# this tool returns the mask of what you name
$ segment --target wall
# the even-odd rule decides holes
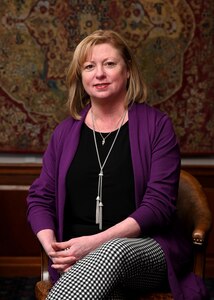
[[[26,158],[29,162],[29,158],[22,156],[22,163],[19,157],[11,158],[10,163],[0,163],[0,204],[1,208],[0,229],[1,227],[0,236],[1,243],[0,252],[0,276],[39,276],[40,272],[40,250],[38,242],[32,232],[26,218],[26,197],[29,186],[32,182],[40,173],[41,163],[30,163],[23,162]],[[214,167],[213,160],[210,160],[206,165],[199,160],[197,165],[188,159],[182,160],[182,168],[188,171],[196,177],[201,183],[207,195],[212,212],[214,212]],[[210,235],[210,239],[208,245],[206,261],[206,277],[214,277],[214,244],[211,242],[214,238],[214,231],[212,230]],[[40,156],[33,159],[40,161]]]

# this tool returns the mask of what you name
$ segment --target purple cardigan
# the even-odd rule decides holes
[[[187,266],[191,256],[191,245],[187,239],[178,231],[178,227],[172,221],[174,218],[179,175],[180,171],[180,155],[177,141],[172,124],[167,115],[152,107],[144,103],[145,104],[133,104],[129,110],[129,135],[134,176],[136,204],[136,209],[130,216],[138,222],[141,228],[143,235],[151,236],[158,241],[165,253],[167,262],[169,283],[175,300],[197,300],[208,299],[203,281],[188,270]],[[69,117],[60,123],[55,129],[43,158],[43,167],[39,178],[35,180],[30,189],[27,200],[28,206],[28,219],[35,234],[42,229],[54,229],[58,241],[62,241],[63,231],[63,217],[65,197],[65,180],[67,171],[74,156],[78,145],[81,127],[84,121],[89,105],[83,110],[81,120],[77,121]],[[56,271],[50,268],[50,274],[54,283],[58,277]]]

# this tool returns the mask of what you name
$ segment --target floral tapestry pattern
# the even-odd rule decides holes
[[[66,71],[76,45],[88,34],[97,29],[112,29],[118,31],[128,42],[134,52],[148,88],[148,103],[168,113],[173,122],[183,154],[205,154],[214,153],[214,16],[214,5],[213,0],[202,1],[196,0],[185,1],[181,0],[144,0],[139,1],[129,0],[120,1],[102,0],[89,1],[61,0],[31,0],[27,1],[13,0],[1,0],[0,19],[0,152],[42,153],[46,147],[51,134],[56,125],[66,116],[64,105],[67,97],[66,82]]]

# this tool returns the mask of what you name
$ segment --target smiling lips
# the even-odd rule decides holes
[[[96,84],[94,85],[96,89],[104,89],[108,87],[109,85],[109,83],[99,83],[101,84]]]

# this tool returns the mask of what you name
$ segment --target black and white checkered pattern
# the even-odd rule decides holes
[[[166,278],[166,264],[164,254],[161,248],[157,242],[150,238],[118,238],[107,242],[78,262],[67,272],[62,276],[54,286],[48,295],[47,300],[66,300],[71,299],[78,300],[125,299],[135,299],[128,296],[128,290],[149,290],[157,288],[165,282]]]

